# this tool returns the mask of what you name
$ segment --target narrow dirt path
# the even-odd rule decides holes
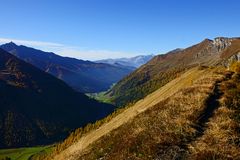
[[[195,141],[203,136],[206,129],[208,128],[207,123],[209,120],[213,115],[215,110],[217,110],[220,106],[219,100],[220,100],[223,94],[223,93],[220,88],[222,82],[229,80],[232,76],[232,73],[227,73],[224,78],[221,80],[216,81],[215,84],[213,92],[208,98],[205,103],[205,108],[200,115],[197,120],[197,123],[192,127],[197,130],[195,136],[188,140],[182,147],[183,151],[184,149],[183,155],[188,154],[189,150],[188,146],[190,146],[188,145],[195,142]],[[185,157],[184,155],[183,157]]]
[[[206,125],[209,120],[213,115],[214,111],[220,106],[219,101],[223,94],[223,93],[220,88],[222,82],[226,81],[227,80],[231,79],[232,75],[232,73],[228,73],[230,74],[225,75],[225,78],[221,80],[216,81],[215,86],[213,92],[206,101],[205,105],[206,105],[205,109],[203,111],[200,115],[196,124],[197,125],[193,127],[197,130],[197,135],[193,138],[196,139],[202,136],[207,127]]]
[[[222,81],[217,81],[214,88],[213,92],[210,96],[206,101],[206,108],[204,109],[202,114],[200,115],[196,124],[197,125],[193,127],[197,130],[197,135],[193,138],[196,139],[201,136],[202,136],[207,126],[206,125],[206,124],[213,115],[214,111],[219,107],[219,100],[223,94],[220,90],[220,85]]]

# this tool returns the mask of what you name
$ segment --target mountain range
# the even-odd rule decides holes
[[[53,75],[58,78],[64,81],[70,86],[76,90],[82,92],[87,93],[104,91],[110,88],[113,83],[115,83],[135,69],[131,67],[127,67],[123,65],[119,66],[102,63],[97,63],[89,61],[85,61],[73,58],[65,57],[60,56],[50,52],[46,52],[32,48],[21,45],[19,46],[12,42],[5,44],[0,46],[1,48],[28,63],[29,63],[42,70]]]
[[[113,111],[115,107],[111,105],[100,103],[74,90],[62,81],[47,73],[21,60],[2,49],[0,49],[0,125],[0,148],[27,146],[40,145],[52,143],[61,140],[72,130],[85,125],[88,123],[93,122],[104,117]],[[21,47],[19,48],[26,49],[25,47]],[[42,62],[41,58],[38,62]],[[26,56],[29,54],[27,51]],[[87,64],[90,62],[84,62]]]
[[[172,159],[176,157],[186,159],[196,159],[200,156],[204,158],[211,156],[235,158],[239,157],[239,147],[238,143],[239,135],[239,96],[240,92],[239,83],[240,63],[235,61],[240,61],[240,38],[231,38],[219,37],[212,40],[206,39],[199,43],[184,49],[177,49],[162,55],[157,55],[121,80],[102,96],[107,96],[115,106],[98,102],[75,90],[60,79],[50,74],[45,70],[26,62],[33,58],[26,58],[33,53],[31,48],[29,54],[25,49],[28,47],[10,44],[24,49],[24,53],[28,53],[23,61],[14,55],[15,49],[9,53],[6,50],[0,49],[0,107],[0,148],[7,148],[53,144],[62,140],[74,130],[62,143],[58,143],[55,147],[50,146],[52,153],[43,152],[34,155],[31,159],[54,159],[58,160],[65,159],[125,159],[129,156],[133,159]],[[118,67],[135,68],[125,64],[115,63],[106,65]],[[34,57],[34,62],[45,62],[46,57],[37,61],[38,58]],[[48,59],[55,59],[55,53],[54,56]],[[86,60],[82,62],[88,64]],[[116,107],[124,107],[120,109]]]
[[[95,61],[98,63],[105,63],[110,64],[116,66],[128,66],[133,68],[137,68],[146,63],[155,56],[153,55],[141,55],[137,56],[129,58],[125,58],[111,59],[107,59]]]
[[[148,62],[118,82],[107,94],[108,97],[110,97],[113,103],[119,106],[123,106],[129,103],[136,102],[150,93],[163,86],[167,83],[180,75],[190,68],[201,65],[211,66],[215,66],[221,63],[225,63],[224,59],[231,57],[235,58],[237,56],[235,54],[240,52],[239,46],[240,46],[240,38],[230,38],[218,37],[213,40],[207,39],[197,44],[185,49],[177,49],[161,55],[157,55]]]

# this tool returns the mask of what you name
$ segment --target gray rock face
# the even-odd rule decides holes
[[[217,57],[218,56],[220,56],[220,53],[224,50],[231,45],[231,43],[234,38],[227,38],[223,37],[219,37],[212,40],[210,39],[206,39],[205,42],[208,42],[208,46],[207,46],[202,50],[198,53],[196,53],[196,57],[194,57],[198,59],[202,57],[205,58],[206,58],[207,55],[212,55],[213,57],[213,55]]]
[[[230,46],[233,39],[234,38],[217,37],[219,38],[215,38],[212,43],[215,48],[216,46],[217,52],[221,52],[222,51],[226,48]]]

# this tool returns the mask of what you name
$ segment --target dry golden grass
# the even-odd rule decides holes
[[[81,155],[78,159],[109,159],[113,160],[118,159],[169,159],[188,158],[188,144],[195,140],[197,133],[197,129],[194,127],[197,123],[199,117],[206,107],[205,104],[207,99],[214,88],[216,81],[224,77],[219,74],[211,73],[204,75],[203,74],[201,79],[192,82],[192,86],[181,90],[169,98],[157,104],[153,107],[142,113],[130,121],[124,124],[101,138],[89,147],[85,155]]]
[[[204,135],[195,142],[189,146],[190,150],[189,159],[223,159],[221,160],[230,159],[239,159],[240,157],[240,148],[238,144],[236,143],[239,143],[239,136],[240,135],[236,134],[236,129],[240,127],[238,123],[233,119],[232,120],[232,116],[235,112],[225,106],[221,106],[215,113],[213,119],[212,117],[210,121],[208,124],[208,128],[204,133]]]
[[[88,133],[77,142],[71,146],[62,153],[54,158],[57,159],[82,159],[90,160],[95,159],[118,160],[127,159],[140,160],[159,159],[163,160],[176,159],[239,159],[240,155],[240,137],[239,139],[240,119],[239,99],[240,93],[240,75],[236,74],[231,77],[231,73],[220,68],[216,69],[211,69],[207,68],[202,70],[193,70],[179,79],[172,82],[160,90],[155,92],[124,111],[96,130]],[[209,112],[208,108],[212,108],[210,100],[218,101],[222,95],[221,100],[211,113],[205,120],[201,119]],[[220,89],[224,93],[221,95]]]
[[[84,136],[77,142],[72,145],[68,148],[57,155],[54,158],[58,160],[63,159],[76,159],[77,154],[83,154],[84,152],[90,144],[95,142],[100,138],[105,135],[109,134],[111,131],[128,122],[133,118],[165,99],[172,96],[175,93],[179,90],[183,88],[192,84],[195,80],[204,75],[212,71],[206,70],[199,70],[195,68],[188,71],[179,77],[169,83],[163,87],[139,101],[131,107],[128,108],[120,114],[113,118],[108,122],[104,124],[99,128],[88,133]]]
[[[205,131],[203,136],[198,139],[193,143],[189,145],[190,151],[188,158],[191,159],[219,159],[223,160],[230,159],[240,159],[240,117],[239,119],[240,111],[240,100],[239,102],[240,96],[240,77],[239,73],[235,73],[230,80],[226,81],[221,84],[221,90],[223,93],[222,99],[220,101],[220,109],[216,110],[213,116],[207,125],[207,130]],[[236,72],[240,69],[238,68]]]

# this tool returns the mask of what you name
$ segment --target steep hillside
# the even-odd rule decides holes
[[[55,159],[77,159],[75,158],[79,156],[78,155],[83,153],[83,152],[91,143],[95,143],[98,139],[104,136],[105,137],[106,136],[117,128],[127,123],[131,122],[133,118],[151,108],[165,99],[169,98],[170,97],[183,88],[192,84],[192,82],[198,79],[203,75],[208,73],[210,71],[206,70],[199,70],[195,68],[188,71],[184,74],[178,78],[172,81],[163,87],[161,88],[149,95],[145,98],[139,101],[134,105],[124,111],[107,123],[103,124],[99,129],[91,131],[90,133],[83,137],[77,142],[55,157]],[[120,137],[119,137],[115,139],[121,141]],[[109,141],[105,139],[104,139],[107,143],[111,141],[112,139]],[[100,151],[99,146],[95,149]]]
[[[93,100],[82,94],[75,91],[60,80],[38,69],[33,66],[22,61],[4,50],[0,49],[0,127],[0,147],[10,147],[29,146],[50,143],[64,138],[71,130],[104,117],[113,111],[114,107],[110,105],[103,104]]]
[[[62,159],[66,160],[86,159],[90,160],[95,159],[104,159],[108,160],[121,159],[188,159],[238,159],[240,147],[239,146],[239,103],[239,73],[225,72],[224,69],[217,68],[217,69],[192,70],[187,72],[181,76],[139,102],[96,130],[83,137],[76,143],[55,157],[55,159],[61,160]],[[158,96],[158,98],[151,99]]]
[[[99,60],[95,62],[101,63],[105,63],[118,66],[120,65],[121,66],[127,66],[135,68],[137,68],[146,63],[154,57],[154,55],[142,55],[133,57],[129,58],[125,58],[113,59],[109,59]]]
[[[150,93],[161,87],[178,76],[183,73],[190,68],[201,65],[209,66],[213,66],[223,62],[225,62],[225,60],[228,56],[233,55],[239,52],[240,40],[237,38],[220,38],[222,37],[211,40],[207,39],[198,44],[185,49],[179,50],[175,50],[163,55],[156,56],[150,61],[117,83],[107,94],[107,95],[111,97],[112,102],[119,106],[123,106],[129,103],[134,102],[144,97]]]
[[[92,92],[98,92],[107,90],[113,83],[115,83],[128,74],[134,69],[122,66],[114,66],[109,64],[99,63],[95,63],[93,62],[80,60],[72,58],[64,57],[59,56],[53,53],[45,52],[24,46],[19,46],[11,42],[3,45],[0,48],[1,48],[7,51],[21,59],[33,65],[46,72],[51,74],[60,79],[64,81],[73,88],[79,91],[87,93]]]

